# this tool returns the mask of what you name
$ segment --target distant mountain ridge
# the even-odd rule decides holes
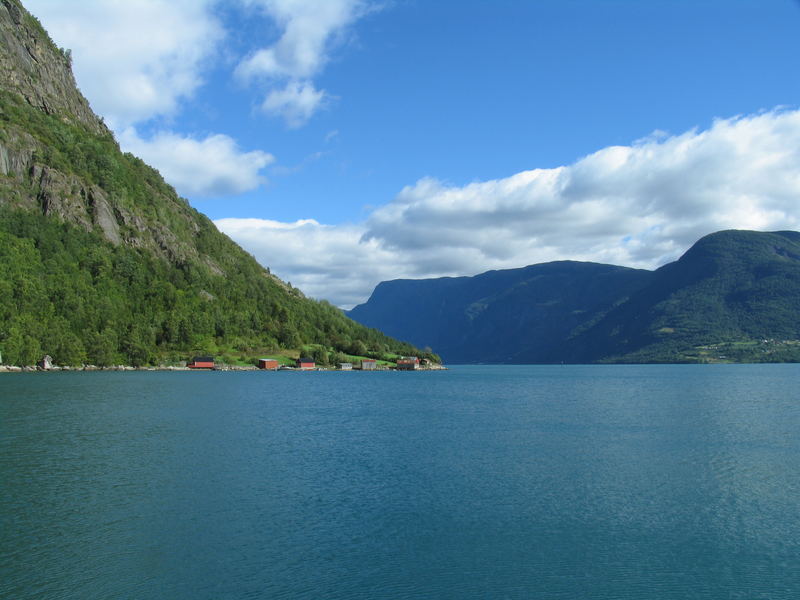
[[[472,277],[390,281],[379,284],[368,301],[347,312],[353,319],[420,346],[433,346],[448,362],[523,363],[592,362],[699,362],[723,360],[800,360],[800,302],[800,233],[792,231],[766,233],[730,230],[714,233],[699,240],[679,260],[652,271],[589,263],[562,261],[489,272]]]
[[[565,261],[534,265],[517,269],[490,271],[476,276],[425,280],[398,280],[383,282],[377,286],[368,302],[347,312],[353,319],[409,340],[420,340],[423,346],[434,347],[448,362],[546,362],[556,349],[562,346],[572,331],[607,312],[624,292],[638,290],[653,274],[647,271],[590,263]],[[582,292],[589,285],[595,291],[589,296]]]

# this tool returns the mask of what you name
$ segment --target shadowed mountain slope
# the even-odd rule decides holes
[[[450,362],[544,363],[561,362],[672,362],[722,360],[800,360],[799,346],[793,342],[800,339],[800,232],[722,231],[702,238],[678,260],[653,272],[589,263],[557,262],[467,277],[411,281],[401,280],[379,283],[369,301],[348,312],[354,319],[420,345],[433,345]]]
[[[488,362],[505,363],[552,362],[560,359],[566,342],[572,332],[596,321],[628,294],[641,288],[652,276],[651,272],[601,264],[564,261],[529,266],[518,269],[492,271],[472,277],[446,278],[427,280],[396,280],[379,284],[367,303],[357,306],[347,314],[355,320],[420,345],[434,347],[448,362]]]

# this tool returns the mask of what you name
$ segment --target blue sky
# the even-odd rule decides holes
[[[700,236],[722,228],[800,229],[800,112],[800,4],[792,0],[538,0],[527,1],[209,0],[87,0],[78,5],[57,0],[29,0],[25,5],[38,16],[58,44],[72,49],[77,82],[94,107],[110,123],[122,145],[156,167],[190,202],[273,271],[310,294],[346,307],[365,300],[378,280],[468,274],[564,258],[652,268],[677,257]]]

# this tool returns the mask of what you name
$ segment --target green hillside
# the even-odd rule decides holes
[[[573,360],[596,360],[630,362],[781,361],[800,360],[800,284],[800,233],[791,231],[776,232],[722,231],[702,238],[678,260],[655,271],[650,283],[617,307],[593,328],[572,339],[569,357]]]
[[[74,85],[68,52],[57,49],[39,24],[16,0],[3,0],[0,10],[0,346],[5,364],[31,364],[47,353],[59,364],[153,364],[184,359],[194,354],[215,354],[233,361],[249,361],[261,354],[313,346],[318,360],[332,359],[336,352],[378,357],[421,353],[415,348],[358,324],[327,303],[314,301],[269,273],[168,186],[156,171],[131,154],[122,153],[113,137]]]

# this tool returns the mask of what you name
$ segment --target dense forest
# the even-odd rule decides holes
[[[131,154],[121,152],[116,141],[74,86],[68,53],[56,48],[36,20],[16,2],[4,2],[0,9],[0,89],[0,353],[5,364],[30,365],[49,353],[57,364],[143,365],[182,361],[196,354],[213,354],[231,362],[252,362],[258,355],[311,353],[323,364],[349,354],[391,360],[398,355],[416,355],[438,361],[438,357],[356,323],[328,303],[312,300],[271,274],[179,196],[156,171]]]
[[[239,270],[220,277],[191,262],[177,268],[143,251],[121,245],[115,247],[94,232],[85,232],[75,227],[35,213],[2,209],[0,213],[0,349],[7,364],[33,364],[48,352],[58,364],[75,365],[89,362],[96,365],[125,364],[140,365],[185,359],[190,354],[228,354],[242,361],[276,349],[299,349],[311,343],[348,354],[389,358],[394,354],[414,354],[420,352],[409,345],[396,342],[376,330],[356,324],[331,305],[306,299],[298,291],[267,284],[264,273],[255,262],[244,262]]]

